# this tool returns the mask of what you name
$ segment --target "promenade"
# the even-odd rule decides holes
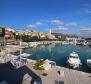
[[[25,65],[29,68],[36,74],[41,78],[42,82],[43,83],[39,83],[40,84],[91,84],[91,74],[89,73],[87,73],[79,71],[66,68],[62,67],[57,67],[59,66],[53,67],[49,70],[47,71],[37,71],[32,68],[31,64],[30,64]],[[31,77],[27,75],[24,79],[23,82],[23,84],[30,84],[30,82],[32,78]],[[41,75],[44,73],[48,73],[47,74],[46,76]],[[39,84],[37,83],[35,82],[32,84]],[[62,72],[59,74],[58,71]]]

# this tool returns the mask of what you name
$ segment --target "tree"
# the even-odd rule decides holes
[[[34,36],[30,38],[32,42],[33,41],[38,41],[40,39],[36,36]]]
[[[61,41],[65,41],[66,40],[66,36],[60,36],[62,37],[58,39]]]
[[[14,38],[16,38],[16,34],[17,33],[13,32],[12,31]]]
[[[16,40],[20,39],[21,36],[20,35],[16,35],[15,39],[16,37]]]
[[[5,28],[4,27],[0,27],[0,36],[3,37],[4,37],[5,33]]]

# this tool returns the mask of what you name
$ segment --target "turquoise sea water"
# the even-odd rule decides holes
[[[68,67],[67,60],[70,53],[74,51],[77,53],[78,53],[80,60],[81,58],[82,65],[79,70],[86,72],[90,72],[91,74],[91,69],[87,66],[86,61],[88,58],[91,59],[91,47],[87,46],[83,46],[71,45],[67,45],[55,44],[51,44],[49,45],[41,45],[35,48],[31,48],[23,50],[23,52],[29,53],[33,54],[30,56],[30,58],[35,60],[38,59],[47,59],[55,61],[57,65],[65,67],[69,68]]]

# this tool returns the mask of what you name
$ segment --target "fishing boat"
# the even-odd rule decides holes
[[[81,64],[81,62],[77,53],[75,52],[71,52],[73,53],[70,53],[68,60],[69,66],[75,69],[76,68],[78,68]]]
[[[91,67],[91,59],[87,59],[87,64],[90,69]]]

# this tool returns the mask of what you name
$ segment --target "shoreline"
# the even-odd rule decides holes
[[[3,78],[5,75],[6,77],[7,72],[11,73],[9,75],[15,75],[13,79],[15,81],[20,78],[19,74],[20,76],[21,74],[22,79],[23,77],[22,84],[30,84],[31,80],[32,82],[32,78],[34,79],[34,84],[35,84],[35,82],[39,82],[37,80],[37,78],[41,78],[39,79],[41,80],[43,84],[55,84],[55,80],[59,81],[63,81],[64,83],[65,84],[90,84],[91,82],[91,73],[88,73],[84,72],[71,69],[70,69],[63,67],[57,65],[50,68],[49,70],[41,71],[33,69],[32,63],[30,62],[27,63],[27,64],[17,69],[14,69],[13,66],[10,70],[10,68],[6,66],[7,69],[3,68],[6,69],[2,72],[4,72],[5,70],[6,74],[2,73],[3,74],[4,74]],[[9,76],[8,79],[11,80],[12,80],[11,76]],[[43,73],[47,73],[47,76],[44,76]],[[17,78],[15,74],[18,73]],[[59,71],[62,73],[58,74],[58,72]],[[11,72],[13,69],[14,71],[12,73]],[[36,79],[35,77],[36,75]]]
[[[21,49],[19,48],[19,46],[16,46],[16,45],[14,46],[14,45],[9,45],[7,47],[10,47],[11,48],[11,50],[16,50],[12,52],[17,52],[18,51],[18,53],[17,54],[19,54],[19,52]],[[86,73],[91,73],[89,70],[86,71],[86,70],[79,70],[79,71],[86,72]],[[47,43],[47,44],[50,43],[50,41],[49,42],[44,42]],[[62,66],[66,68],[69,68],[69,67]],[[51,42],[55,43],[54,41]],[[60,66],[60,65],[57,65],[57,66]],[[58,43],[57,41],[56,43]],[[59,42],[60,44],[61,42]],[[33,43],[33,42],[32,42]],[[36,42],[35,42],[36,43]],[[37,42],[38,43],[38,42]],[[43,43],[43,42],[42,42]],[[41,44],[40,44],[41,45]],[[36,46],[35,47],[36,47]],[[27,49],[27,48],[26,48]],[[8,53],[8,52],[7,53]],[[78,71],[78,70],[77,71]]]
[[[57,65],[52,67],[63,68],[71,70],[74,70],[80,72],[91,74],[91,72],[87,72],[75,69],[74,69],[67,67],[60,66],[56,64]],[[32,63],[36,61],[37,60],[29,59],[28,57],[29,63],[33,62]],[[51,61],[53,60],[48,60]],[[55,60],[54,62],[56,63]]]

